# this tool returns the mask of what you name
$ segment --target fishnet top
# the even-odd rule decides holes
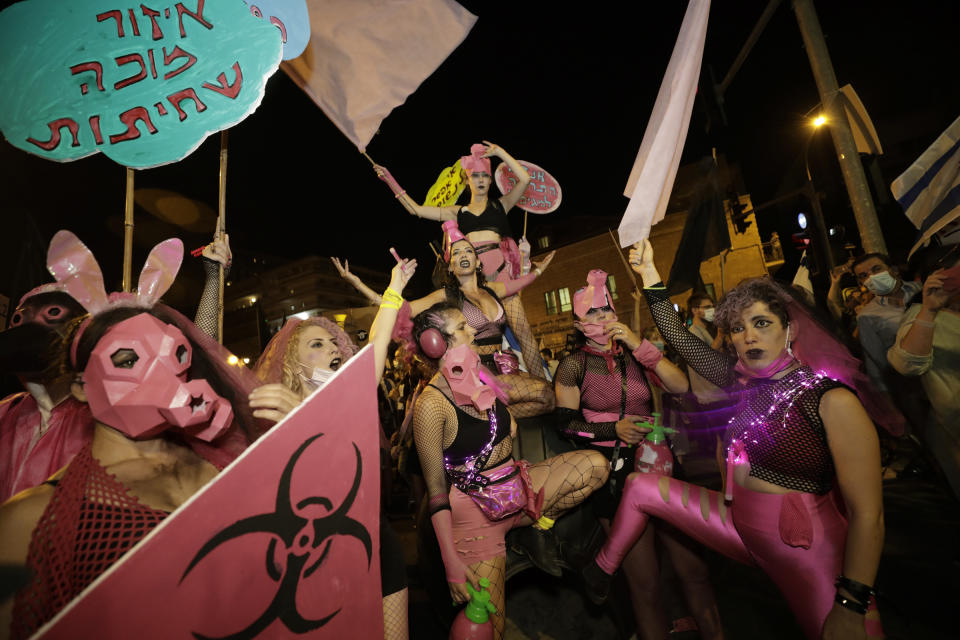
[[[168,512],[152,509],[142,504],[93,457],[89,443],[71,462],[54,492],[33,533],[28,551],[27,565],[33,573],[32,581],[17,593],[14,603],[11,637],[16,639],[29,637],[165,518]]]
[[[479,345],[495,344],[499,345],[502,340],[504,327],[506,323],[505,313],[502,305],[495,295],[491,293],[497,302],[498,314],[496,318],[491,320],[485,315],[481,309],[464,297],[462,311],[469,325],[476,330],[475,343]]]
[[[612,359],[615,365],[613,373],[609,371],[605,357],[581,349],[564,358],[558,366],[555,376],[556,384],[580,388],[580,406],[583,417],[575,417],[565,425],[559,425],[565,435],[586,441],[603,442],[617,439],[616,420],[590,421],[591,413],[646,416],[650,415],[651,392],[638,362],[629,354],[622,351]],[[623,374],[626,366],[626,402],[623,406]]]
[[[450,447],[457,438],[459,427],[457,415],[458,410],[479,420],[483,420],[485,430],[484,444],[490,436],[486,413],[478,411],[472,406],[460,406],[455,409],[451,399],[452,395],[446,379],[439,373],[434,377],[418,399],[414,411],[413,425],[415,441],[429,495],[432,499],[447,495],[449,488],[442,452]],[[485,468],[492,468],[512,456],[513,439],[508,435],[494,447]]]
[[[710,382],[722,388],[728,388],[737,380],[733,368],[736,363],[736,358],[713,349],[691,333],[680,319],[675,310],[665,288],[661,285],[643,289],[644,295],[656,326],[667,343],[671,345],[697,373]]]
[[[750,379],[741,389],[736,389],[735,358],[714,350],[690,333],[677,315],[663,287],[644,288],[644,294],[656,325],[667,342],[704,378],[728,391],[736,390],[740,397],[736,412],[728,425],[723,444],[728,451],[732,444],[742,445],[750,465],[750,475],[788,489],[821,495],[831,491],[835,472],[819,410],[822,394],[844,384],[813,372],[807,365],[778,380]]]
[[[750,465],[750,475],[788,489],[820,495],[827,494],[833,487],[835,470],[819,408],[824,392],[846,386],[821,374],[816,374],[806,365],[777,380],[756,379],[749,382],[741,395],[736,414],[729,423],[724,439],[724,445],[728,451],[732,444],[735,450],[742,445]]]

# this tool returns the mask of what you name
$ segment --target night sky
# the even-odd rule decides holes
[[[483,138],[501,145],[515,157],[542,165],[558,179],[564,190],[563,203],[550,222],[582,216],[599,217],[597,232],[621,215],[627,201],[622,195],[683,16],[686,2],[573,3],[464,1],[463,5],[480,18],[463,45],[383,124],[367,150],[416,198],[421,198],[439,173]],[[404,255],[433,261],[425,242],[438,237],[438,224],[409,217],[354,147],[282,71],[268,81],[266,97],[257,111],[230,132],[227,209],[228,226],[239,271],[256,256],[292,259],[312,254],[340,256],[376,269],[390,268],[390,245]],[[817,8],[840,84],[852,83],[871,116],[886,152],[877,166],[887,187],[960,112],[960,95],[955,72],[955,29],[960,13],[955,2],[817,2]],[[804,118],[820,102],[790,2],[783,2],[726,95],[727,127],[714,118],[707,134],[708,99],[695,107],[682,162],[695,161],[715,148],[741,167],[746,187],[757,204],[802,184],[802,150],[810,130]],[[44,278],[45,244],[59,227],[73,229],[98,254],[110,286],[120,287],[124,170],[101,155],[59,165],[2,144],[0,150],[3,197],[0,243],[0,293],[15,297]],[[213,135],[196,152],[176,165],[137,172],[137,188],[172,190],[216,210],[219,139]],[[766,0],[716,1],[711,10],[702,77],[708,79],[711,66],[719,83],[766,5]],[[829,224],[843,224],[854,243],[858,237],[827,132],[812,141],[811,168],[817,188],[825,193],[824,209]],[[205,242],[204,217],[190,223],[191,232],[162,221],[138,206],[134,272],[138,272],[146,251],[159,239],[179,234],[190,249]],[[914,233],[896,206],[877,204],[891,252],[903,252]],[[800,200],[758,214],[762,236],[776,230],[787,240],[804,205]],[[199,280],[199,267],[194,260],[183,268],[186,281]],[[543,217],[531,216],[528,237],[535,238]],[[426,290],[429,268],[417,275],[416,288]],[[510,217],[519,235],[523,214],[517,210]]]

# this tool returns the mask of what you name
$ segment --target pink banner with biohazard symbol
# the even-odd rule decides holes
[[[218,638],[380,638],[383,634],[379,562],[379,428],[372,347],[367,347],[347,363],[329,382],[246,451],[206,487],[175,512],[41,630],[36,637],[121,639]]]

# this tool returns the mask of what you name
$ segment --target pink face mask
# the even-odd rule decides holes
[[[492,388],[483,383],[480,377],[479,366],[479,357],[466,343],[448,350],[444,356],[441,371],[451,387],[455,402],[459,405],[467,405],[471,404],[480,411],[485,411],[494,405],[497,396]]]
[[[609,323],[618,321],[615,314],[604,323],[586,322],[580,322],[581,332],[589,339],[605,345],[609,338],[606,333],[606,327]]]
[[[217,395],[205,379],[186,380],[192,359],[191,345],[180,330],[145,312],[116,324],[99,340],[91,355],[83,374],[84,389],[91,412],[95,419],[118,430],[134,440],[154,437],[172,426],[180,427],[192,436],[211,442],[230,425],[233,417],[232,408],[226,400]]]

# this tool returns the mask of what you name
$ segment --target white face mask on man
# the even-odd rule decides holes
[[[704,310],[704,320],[711,323],[714,321],[715,315],[715,308],[711,307]]]
[[[889,294],[896,288],[897,280],[888,270],[871,275],[865,282],[865,286],[874,294],[880,296],[884,296]]]

